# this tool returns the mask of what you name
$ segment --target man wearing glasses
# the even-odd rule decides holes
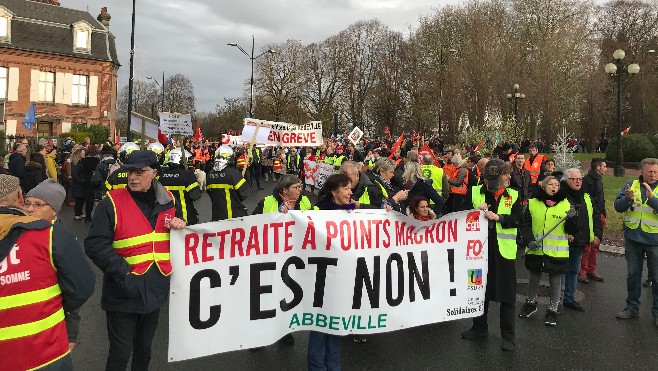
[[[582,175],[579,169],[572,168],[565,170],[559,192],[564,193],[571,204],[577,212],[577,218],[578,232],[574,235],[569,237],[569,250],[568,273],[564,276],[563,281],[564,292],[563,297],[563,307],[584,313],[585,309],[574,298],[577,282],[577,278],[580,271],[581,259],[585,246],[592,243],[599,244],[602,237],[602,224],[599,211],[597,205],[592,202],[590,195],[582,189]]]
[[[94,214],[85,245],[87,255],[104,273],[103,289],[101,306],[106,312],[108,335],[110,346],[106,370],[125,370],[132,352],[132,369],[147,370],[150,361],[152,341],[158,324],[159,310],[167,299],[169,288],[169,276],[172,272],[170,258],[169,230],[186,228],[186,224],[174,207],[173,197],[156,179],[159,166],[156,152],[145,150],[136,150],[123,162],[128,174],[128,183],[126,187],[109,191],[107,197],[100,201]]]

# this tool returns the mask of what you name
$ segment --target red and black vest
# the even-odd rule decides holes
[[[3,355],[0,368],[8,370],[24,370],[40,368],[61,359],[69,353],[69,346],[62,304],[61,290],[59,286],[55,268],[52,261],[52,226],[39,230],[28,230],[19,238],[9,254],[0,265],[0,354]]]
[[[150,223],[139,208],[130,195],[126,188],[110,191],[108,195],[114,206],[115,218],[115,227],[113,247],[131,266],[131,273],[138,275],[144,274],[154,262],[162,274],[166,276],[171,275],[172,267],[170,260],[170,243],[169,238],[170,232],[164,224],[175,217],[175,210],[173,206],[159,214],[154,230]],[[167,191],[168,196],[173,200],[173,196]]]

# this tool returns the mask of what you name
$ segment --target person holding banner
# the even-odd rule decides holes
[[[245,185],[246,181],[241,172],[235,168],[236,164],[235,156],[231,147],[223,145],[217,149],[215,163],[213,168],[207,175],[207,182],[206,189],[211,199],[212,207],[212,221],[224,220],[248,215],[247,209],[242,202],[247,199],[249,192]]]
[[[170,285],[169,277],[172,272],[170,257],[169,229],[185,229],[186,224],[174,207],[174,198],[156,179],[159,165],[156,153],[146,150],[132,152],[124,164],[128,174],[128,184],[126,188],[113,190],[98,204],[88,235],[84,243],[87,256],[104,272],[101,308],[106,311],[108,337],[110,346],[106,364],[106,370],[126,370],[132,352],[132,370],[147,370],[151,359],[151,347],[158,323],[160,309],[167,300]]]
[[[487,163],[484,173],[484,185],[471,188],[467,196],[474,208],[485,212],[485,217],[489,220],[488,237],[488,269],[485,292],[484,312],[481,316],[474,318],[472,327],[461,334],[462,338],[467,339],[483,338],[488,336],[488,324],[487,319],[490,301],[500,302],[500,327],[502,339],[501,347],[502,351],[512,351],[515,347],[515,314],[516,292],[516,277],[515,260],[517,252],[516,235],[523,213],[518,192],[509,187],[512,169],[511,164],[495,158]]]
[[[341,370],[340,351],[340,340],[339,336],[314,331],[310,331],[307,355],[307,366],[309,371],[334,370]],[[317,210],[344,210],[351,211],[355,209],[357,205],[352,199],[351,182],[349,177],[344,174],[333,174],[326,179],[318,195],[319,201],[313,208]]]

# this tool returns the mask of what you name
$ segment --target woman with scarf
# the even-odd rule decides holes
[[[310,331],[307,355],[307,365],[309,371],[324,370],[341,370],[340,351],[340,338],[336,335],[332,335],[314,331]],[[318,195],[319,201],[313,208],[317,210],[344,210],[351,211],[356,208],[356,204],[352,199],[351,180],[346,174],[333,174],[326,179]]]
[[[572,238],[577,226],[574,221],[571,204],[564,193],[560,192],[560,182],[553,176],[548,176],[541,183],[543,192],[529,200],[522,222],[522,235],[523,245],[526,246],[525,265],[529,272],[528,285],[528,296],[519,313],[519,318],[528,318],[537,311],[537,294],[542,271],[549,275],[550,293],[550,304],[545,313],[544,322],[548,327],[557,325],[558,308],[561,292],[561,277],[568,271],[569,253],[569,244],[568,239]]]
[[[393,178],[396,166],[395,162],[387,158],[383,157],[376,161],[372,172],[368,173],[372,182],[381,188],[383,195],[384,193],[385,203],[394,210],[399,212],[403,212],[401,201],[406,200],[410,190],[405,190],[395,191],[391,183],[391,179]]]
[[[481,316],[474,318],[472,327],[461,334],[462,338],[467,339],[483,338],[488,336],[488,324],[487,319],[489,303],[495,301],[500,303],[500,325],[502,340],[501,347],[502,351],[512,351],[515,347],[515,321],[516,279],[515,260],[517,252],[516,237],[523,211],[518,192],[509,187],[512,169],[512,165],[499,159],[492,159],[486,165],[484,171],[484,185],[472,187],[467,195],[467,199],[471,202],[472,207],[484,212],[484,217],[489,221],[488,230],[488,267],[485,292],[484,312]]]
[[[425,221],[433,220],[437,218],[437,216],[430,207],[428,199],[422,196],[413,197],[409,203],[408,209],[408,215],[416,220]]]

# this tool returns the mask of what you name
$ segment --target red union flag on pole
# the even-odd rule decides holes
[[[197,127],[194,135],[194,139],[198,141],[203,141],[204,139],[203,135],[200,128],[200,125],[197,124]]]
[[[624,129],[621,133],[621,135],[625,135],[629,133],[631,126],[627,127],[629,128]]]
[[[430,148],[428,144],[426,143],[419,151],[419,156],[431,155],[433,159],[434,163],[435,166],[440,167],[440,165],[433,152]],[[422,160],[421,163],[422,165]]]
[[[391,154],[389,155],[389,159],[392,159],[396,150],[401,147],[404,135],[404,131],[403,130],[400,136],[396,142],[391,148]]]
[[[384,129],[384,133],[386,138],[390,140],[391,134],[390,130],[388,126],[385,126]]]
[[[474,152],[478,152],[483,144],[484,140],[485,139],[482,139],[475,148],[474,151]]]

